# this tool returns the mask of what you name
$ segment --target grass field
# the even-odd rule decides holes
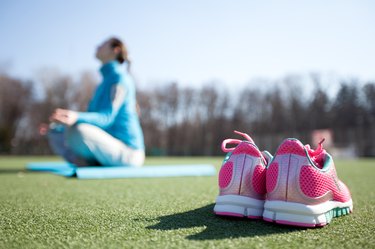
[[[375,248],[375,160],[335,161],[339,176],[350,188],[354,203],[354,214],[336,218],[327,227],[312,229],[303,229],[244,219],[222,218],[215,216],[212,211],[218,190],[216,177],[195,177],[139,179],[87,180],[69,179],[46,173],[27,172],[23,170],[25,163],[32,161],[58,160],[53,157],[0,157],[0,248],[58,248],[62,247],[77,248]],[[146,164],[205,163],[214,164],[219,169],[222,158],[148,158]]]

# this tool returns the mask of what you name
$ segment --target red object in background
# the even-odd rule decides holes
[[[313,146],[315,146],[320,143],[322,139],[326,139],[324,141],[324,147],[327,148],[332,148],[333,146],[333,133],[331,129],[321,129],[319,130],[314,130],[311,135],[312,139],[311,144]]]
[[[49,125],[45,123],[41,123],[38,128],[39,134],[43,136],[47,134],[48,133]]]

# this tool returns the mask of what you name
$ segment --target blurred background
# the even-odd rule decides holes
[[[297,1],[199,0],[185,1],[70,0],[60,1],[36,0],[0,0],[0,154],[51,154],[46,138],[39,134],[39,127],[56,107],[60,107],[83,111],[100,79],[98,71],[100,64],[94,57],[96,48],[103,40],[115,35],[125,41],[133,61],[131,71],[137,83],[137,96],[148,155],[221,155],[220,146],[223,139],[234,136],[233,130],[243,131],[251,135],[259,147],[273,153],[284,138],[295,137],[306,143],[316,143],[325,136],[328,151],[342,157],[375,156],[375,1],[353,1]]]

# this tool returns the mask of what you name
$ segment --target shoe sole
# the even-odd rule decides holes
[[[291,202],[277,201],[266,201],[264,207],[263,218],[265,221],[288,225],[303,227],[321,227],[326,225],[331,222],[332,218],[337,217],[348,214],[352,212],[353,208],[352,200],[344,203],[340,202],[331,201],[316,205],[306,205],[298,203]]]
[[[264,208],[264,201],[255,199],[248,197],[236,195],[225,195],[216,197],[216,203],[214,209],[214,213],[221,216],[242,217],[246,217],[252,219],[262,219]]]

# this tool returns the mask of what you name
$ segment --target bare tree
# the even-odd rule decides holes
[[[317,129],[322,129],[329,128],[330,126],[331,120],[331,116],[329,112],[331,103],[329,98],[326,92],[321,87],[321,83],[316,78],[315,84],[315,88],[313,93],[311,102],[309,103],[308,114],[308,127],[310,130]]]
[[[0,75],[0,153],[11,153],[12,144],[14,144],[14,138],[23,116],[27,112],[27,107],[31,104],[32,92],[31,83],[11,78],[5,75]]]

